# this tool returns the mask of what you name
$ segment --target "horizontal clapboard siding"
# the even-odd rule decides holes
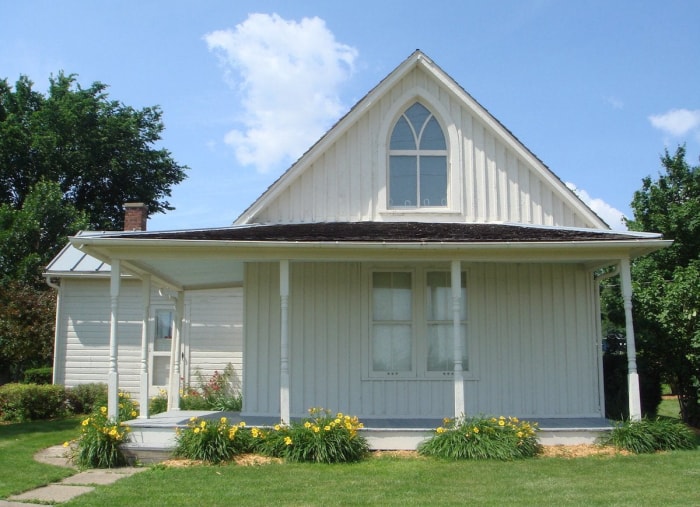
[[[553,177],[547,178],[519,153],[514,150],[487,124],[452,92],[443,88],[418,66],[395,85],[395,89],[370,108],[341,136],[320,155],[275,198],[249,222],[268,223],[387,220],[397,219],[396,215],[384,215],[386,190],[386,146],[392,124],[386,119],[396,108],[411,105],[397,102],[419,94],[430,108],[433,103],[450,116],[441,119],[445,131],[448,125],[456,134],[450,147],[452,163],[458,165],[450,184],[458,187],[452,194],[454,202],[450,208],[456,213],[431,215],[404,213],[400,219],[443,221],[489,222],[500,221],[553,226],[594,227],[562,195],[561,183]]]
[[[60,292],[60,311],[56,342],[55,381],[66,386],[96,382],[106,382],[109,365],[109,338],[111,302],[109,292],[109,281],[104,279],[78,279],[64,278]],[[183,372],[185,379],[196,381],[195,371],[199,371],[204,376],[209,376],[216,371],[222,371],[228,363],[232,363],[238,382],[242,380],[242,288],[224,290],[192,292],[185,295],[185,312],[187,317],[183,331],[184,347],[189,358]],[[120,388],[137,395],[139,391],[139,374],[141,362],[141,342],[143,311],[140,281],[123,280],[120,291],[118,337],[118,365]],[[151,304],[160,307],[173,304],[155,290],[151,293]]]
[[[578,265],[502,264],[464,265],[468,275],[469,349],[469,370],[465,387],[467,412],[473,414],[485,413],[538,417],[601,416],[598,383],[598,342],[595,331],[595,313],[592,296],[593,284],[591,274]],[[453,382],[433,379],[384,380],[368,378],[363,372],[368,363],[369,323],[365,266],[359,263],[292,264],[290,291],[290,384],[292,416],[301,416],[310,407],[319,406],[369,417],[444,417],[453,413]],[[247,267],[246,346],[248,362],[245,383],[246,412],[268,415],[279,414],[280,323],[279,272],[277,264],[251,264]]]

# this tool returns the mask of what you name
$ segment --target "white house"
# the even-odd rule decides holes
[[[164,380],[159,357],[167,356],[172,409],[177,409],[179,382],[195,368],[214,370],[231,361],[242,372],[244,416],[286,420],[304,415],[309,407],[319,406],[400,427],[459,414],[511,415],[537,420],[604,420],[602,357],[597,271],[614,265],[621,278],[627,319],[631,415],[641,416],[631,314],[630,260],[669,244],[657,235],[613,231],[509,131],[420,50],[415,52],[369,92],[229,227],[197,230],[82,234],[70,239],[70,251],[85,256],[81,261],[109,264],[109,285],[102,264],[88,277],[83,269],[48,268],[46,276],[60,279],[56,353],[56,381],[70,383],[99,379],[110,380],[110,412],[115,413],[117,385],[142,392]],[[168,351],[159,349],[158,309],[172,312],[175,331]]]

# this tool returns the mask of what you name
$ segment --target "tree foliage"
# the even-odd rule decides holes
[[[34,186],[42,180],[57,182],[68,201],[87,214],[92,229],[119,230],[123,225],[123,204],[130,201],[146,203],[150,214],[173,209],[165,198],[171,196],[171,187],[185,179],[186,167],[178,165],[167,150],[155,147],[164,128],[160,107],[146,107],[138,110],[108,98],[107,85],[97,82],[84,89],[76,81],[76,75],[61,73],[51,79],[47,96],[33,90],[33,83],[25,76],[20,77],[13,90],[5,80],[0,81],[0,202],[19,209]]]
[[[75,76],[62,73],[50,79],[47,94],[37,93],[28,77],[22,75],[12,88],[6,80],[0,80],[0,376],[19,379],[24,368],[50,364],[52,353],[55,295],[42,280],[42,270],[67,242],[66,237],[82,229],[119,230],[123,228],[123,204],[127,202],[144,202],[151,214],[173,209],[165,198],[171,196],[171,187],[185,179],[186,167],[176,163],[168,151],[156,146],[164,129],[161,110],[158,106],[135,109],[108,98],[106,85],[96,82],[87,88],[80,87]]]
[[[673,155],[667,151],[661,160],[664,171],[657,179],[644,178],[642,188],[635,193],[631,206],[634,212],[634,219],[627,222],[631,230],[657,232],[674,241],[672,246],[636,260],[633,266],[633,277],[635,324],[642,338],[640,346],[644,352],[654,357],[660,366],[663,377],[675,388],[679,395],[682,419],[692,424],[700,426],[700,315],[700,201],[700,166],[691,167],[685,160],[685,148],[680,146]]]

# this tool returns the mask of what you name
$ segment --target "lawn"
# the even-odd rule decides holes
[[[0,425],[0,499],[4,497],[56,481],[75,473],[68,469],[36,462],[33,458],[34,453],[44,448],[59,444],[76,437],[78,433],[79,421],[78,417],[54,421],[39,421],[28,423],[4,424]]]
[[[270,464],[259,466],[201,466],[185,468],[155,468],[78,498],[65,506],[129,506],[246,505],[459,505],[470,503],[480,505],[697,505],[700,494],[700,450],[651,455],[577,458],[539,458],[515,462],[449,462],[417,458],[381,457],[350,465],[313,465]]]

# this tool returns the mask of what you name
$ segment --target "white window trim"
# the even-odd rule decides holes
[[[462,215],[464,211],[462,195],[463,176],[460,170],[462,154],[458,126],[446,120],[451,117],[449,110],[444,107],[438,98],[422,88],[412,87],[404,92],[387,112],[380,127],[379,136],[378,178],[377,211],[378,215],[395,216],[399,215],[414,218],[419,215],[422,221],[430,216]],[[402,114],[416,101],[421,103],[433,114],[443,131],[447,147],[447,207],[389,208],[388,203],[389,164],[390,140],[394,126]]]
[[[368,306],[367,336],[365,349],[366,353],[363,380],[423,380],[453,380],[455,371],[428,371],[427,365],[428,353],[428,323],[426,313],[426,302],[427,274],[431,272],[450,272],[449,268],[444,266],[382,266],[369,266],[364,277]],[[413,307],[412,326],[412,372],[383,372],[373,370],[373,291],[373,274],[378,272],[402,272],[411,273],[412,279],[412,303]],[[463,370],[464,380],[476,380],[474,365],[475,340],[469,335],[472,330],[471,319],[469,289],[469,271],[463,267],[460,271],[466,278],[467,310],[466,320],[462,322],[467,325],[466,348],[466,354],[467,360]]]

